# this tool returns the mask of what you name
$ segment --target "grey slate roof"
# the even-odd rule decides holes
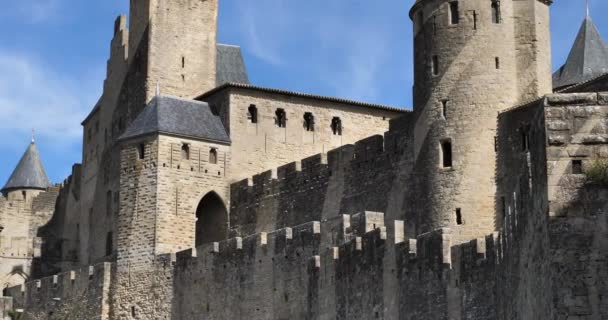
[[[49,187],[50,183],[43,165],[38,151],[34,142],[32,142],[28,147],[6,184],[1,191],[3,192],[18,189],[45,189]]]
[[[221,44],[217,44],[217,60],[216,65],[217,69],[216,78],[216,85],[220,86],[224,84],[233,82],[237,83],[250,84],[240,47],[236,46]]]
[[[125,140],[150,134],[159,133],[224,143],[230,143],[230,139],[220,118],[212,113],[211,109],[207,103],[198,101],[166,96],[158,96],[153,99],[129,126],[119,140]]]
[[[557,90],[564,87],[580,83],[594,78],[608,72],[608,47],[590,17],[586,17],[582,25],[566,62],[553,76],[553,87]]]

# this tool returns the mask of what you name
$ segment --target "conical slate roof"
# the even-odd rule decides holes
[[[553,88],[557,89],[587,81],[603,74],[608,73],[608,47],[591,19],[588,15],[583,22],[573,46],[566,62],[553,76]]]
[[[3,192],[18,189],[46,189],[50,183],[43,165],[38,151],[34,142],[32,142],[28,147],[6,184],[1,191]]]

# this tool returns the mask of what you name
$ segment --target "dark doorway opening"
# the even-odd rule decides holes
[[[227,210],[221,198],[214,192],[210,192],[201,200],[197,208],[196,215],[197,220],[196,223],[195,246],[199,246],[203,244],[225,240],[227,237]]]

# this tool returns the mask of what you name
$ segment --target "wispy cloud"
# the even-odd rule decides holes
[[[3,3],[4,8],[0,14],[0,17],[19,19],[19,21],[33,24],[46,22],[59,16],[60,11],[61,0],[19,0],[15,1],[8,1],[7,3]]]
[[[341,1],[313,0],[302,2],[283,0],[256,0],[239,2],[238,17],[231,21],[237,21],[238,33],[243,35],[243,49],[269,65],[280,68],[291,69],[291,76],[313,79],[321,84],[331,94],[355,99],[374,100],[379,93],[381,71],[390,57],[387,53],[392,34],[385,20],[380,12],[376,13],[373,8],[365,11],[368,15],[360,16],[361,6],[350,1]],[[294,68],[305,74],[294,74]]]
[[[0,119],[7,119],[0,122],[0,135],[4,136],[29,135],[30,129],[35,129],[40,136],[57,141],[58,145],[72,143],[81,136],[80,122],[86,114],[86,110],[90,108],[95,91],[85,87],[59,75],[47,65],[23,55],[0,53]],[[3,144],[10,143],[5,140]]]

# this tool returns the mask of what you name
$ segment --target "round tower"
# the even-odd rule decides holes
[[[410,12],[410,16],[414,23],[414,111],[416,116],[415,139],[416,172],[418,179],[417,222],[418,234],[444,227],[452,227],[459,242],[491,233],[495,228],[495,142],[498,113],[519,103],[551,92],[551,75],[549,21],[549,2],[534,0],[473,0],[461,1],[439,0],[417,0]]]

